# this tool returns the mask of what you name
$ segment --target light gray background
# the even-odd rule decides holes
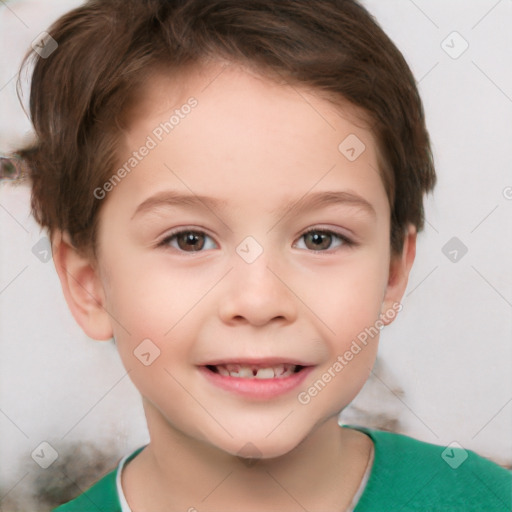
[[[443,446],[455,441],[504,465],[512,465],[512,387],[510,366],[512,351],[512,78],[509,52],[512,47],[512,0],[369,0],[364,2],[406,57],[419,83],[437,166],[438,184],[434,194],[426,200],[426,229],[419,237],[418,252],[399,318],[381,334],[380,357],[382,365],[347,418],[374,425],[376,416],[396,419],[397,431]],[[0,502],[6,511],[15,510],[13,504],[47,481],[56,481],[59,467],[70,477],[97,456],[94,447],[102,451],[106,467],[122,455],[148,441],[140,401],[117,356],[113,344],[90,341],[72,319],[63,298],[52,261],[43,264],[31,251],[43,235],[29,214],[29,189],[3,182],[0,188],[0,380]],[[59,15],[79,2],[20,0],[0,3],[0,153],[14,149],[31,129],[18,104],[15,92],[15,77],[21,58],[33,39]],[[30,456],[43,442],[49,442],[56,450],[60,459],[45,471]],[[453,263],[441,250],[455,236],[468,248],[468,253]],[[459,57],[465,39],[469,47]]]

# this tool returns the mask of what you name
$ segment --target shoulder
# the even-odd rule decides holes
[[[85,492],[73,500],[56,508],[53,512],[84,512],[92,510],[99,512],[121,512],[116,486],[116,481],[117,469],[110,472]]]
[[[374,462],[367,485],[359,502],[355,512],[364,512],[377,510],[430,511],[470,512],[485,510],[489,512],[509,512],[512,508],[512,473],[498,465],[470,450],[452,446],[441,446],[420,441],[404,435],[359,427],[352,427],[369,435],[375,446]]]

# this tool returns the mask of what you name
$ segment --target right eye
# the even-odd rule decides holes
[[[169,246],[183,252],[199,252],[205,249],[211,249],[216,248],[216,245],[212,238],[204,232],[195,230],[186,229],[184,230],[177,230],[171,233],[158,244],[159,247],[164,247]],[[209,239],[211,242],[207,243]]]

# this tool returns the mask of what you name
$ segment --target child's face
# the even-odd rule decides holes
[[[154,80],[146,98],[139,106],[120,159],[121,165],[137,151],[141,160],[104,200],[99,226],[99,274],[111,325],[123,363],[146,402],[150,432],[155,422],[236,455],[249,441],[264,458],[287,453],[348,404],[366,381],[376,355],[378,335],[348,360],[344,355],[361,332],[370,327],[401,298],[404,286],[388,285],[390,265],[390,209],[378,168],[374,136],[326,101],[298,88],[279,86],[233,66],[218,74],[221,67],[191,77],[179,88],[163,78]],[[227,364],[241,364],[275,368],[278,373],[298,364],[307,368],[287,378],[253,379],[223,375]],[[350,134],[355,134],[367,148],[352,162],[337,147]],[[198,105],[181,110],[170,133],[156,129],[193,96]],[[307,391],[319,379],[324,381],[321,392]],[[172,230],[193,232],[169,239]],[[189,197],[185,203],[171,199],[177,194]],[[151,147],[143,159],[139,148],[144,145]],[[354,242],[353,247],[339,237],[335,233]],[[343,357],[342,369],[333,365]],[[321,202],[323,193],[332,200]],[[269,369],[259,373],[268,378]]]

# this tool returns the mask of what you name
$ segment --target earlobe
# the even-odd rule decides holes
[[[415,258],[417,233],[415,226],[409,224],[404,240],[403,249],[401,255],[392,256],[390,263],[389,274],[381,312],[381,319],[385,325],[389,325],[395,317],[397,308],[400,304],[407,285],[410,272]],[[386,316],[386,312],[394,312]]]
[[[98,340],[108,340],[112,338],[113,332],[109,315],[105,308],[105,296],[103,286],[96,267],[90,259],[79,252],[73,245],[68,234],[64,232],[57,232],[52,238],[52,244],[53,258],[67,304],[74,318],[89,337]]]

